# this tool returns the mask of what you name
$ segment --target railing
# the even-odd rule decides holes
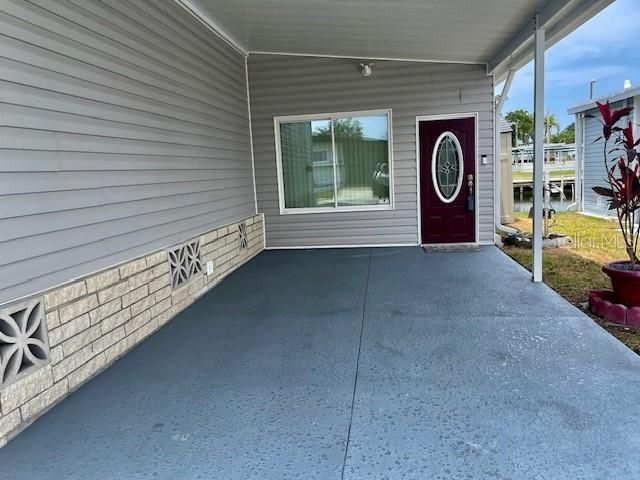
[[[544,167],[544,171],[571,170],[575,170],[576,164],[575,160],[569,160],[567,161],[559,161],[545,162]],[[533,170],[533,162],[529,161],[521,162],[517,162],[514,158],[513,169],[514,172],[527,172]]]
[[[557,144],[545,143],[544,148],[544,171],[571,170],[575,170],[575,164],[576,152],[574,144]],[[530,172],[533,168],[533,156],[534,150],[533,145],[523,145],[512,148],[512,163],[514,172]]]

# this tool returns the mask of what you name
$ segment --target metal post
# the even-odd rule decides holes
[[[545,29],[540,27],[537,14],[535,20],[535,44],[534,67],[534,149],[533,182],[533,237],[532,246],[533,254],[532,277],[534,282],[542,282],[542,257],[543,253],[542,244],[543,200],[544,141],[544,65],[545,43]]]
[[[549,233],[548,226],[550,203],[551,189],[549,173],[547,170],[543,174],[544,196],[543,221],[544,228],[543,229],[543,239],[548,237]]]

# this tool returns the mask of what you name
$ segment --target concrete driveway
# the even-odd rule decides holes
[[[418,248],[360,249],[264,252],[93,381],[89,382],[0,450],[0,479],[15,479],[279,479],[640,479],[640,359],[547,287],[530,283],[529,274],[492,246],[478,252],[425,254]]]

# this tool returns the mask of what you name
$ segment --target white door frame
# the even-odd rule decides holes
[[[418,227],[417,236],[418,245],[422,245],[421,204],[421,164],[420,137],[419,128],[420,122],[470,118],[474,118],[474,134],[475,138],[474,142],[475,148],[474,156],[475,156],[474,190],[475,242],[452,243],[444,245],[479,245],[479,171],[478,154],[479,150],[478,133],[478,112],[470,112],[468,113],[463,113],[436,115],[428,115],[416,116],[415,128],[416,136],[416,160],[417,182],[417,223]],[[428,244],[436,246],[439,244]]]

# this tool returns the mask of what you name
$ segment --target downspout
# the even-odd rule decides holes
[[[583,211],[584,207],[583,205],[584,191],[584,169],[585,161],[584,163],[585,153],[585,113],[581,112],[579,115],[580,121],[580,142],[579,146],[580,152],[579,165],[576,165],[576,170],[580,169],[578,174],[576,171],[576,178],[574,182],[576,194],[576,211]]]
[[[257,189],[256,176],[253,135],[252,126],[251,104],[250,95],[248,64],[248,56],[244,56],[245,70],[246,93],[247,103],[247,109],[249,133],[251,166],[252,170],[255,213],[257,216],[258,212]]]
[[[515,73],[511,68],[507,74],[504,87],[501,93],[500,98],[495,107],[494,131],[495,135],[494,142],[494,217],[495,227],[498,231],[509,234],[514,234],[519,232],[515,229],[507,226],[501,223],[501,155],[500,157],[501,144],[500,123],[502,108],[510,90]]]
[[[637,137],[640,133],[640,96],[635,96],[633,99],[633,119],[635,135]]]
[[[575,113],[575,136],[576,158],[574,186],[574,202],[567,206],[567,210],[571,210],[575,208],[576,211],[582,211],[582,191],[584,144],[584,113]]]

